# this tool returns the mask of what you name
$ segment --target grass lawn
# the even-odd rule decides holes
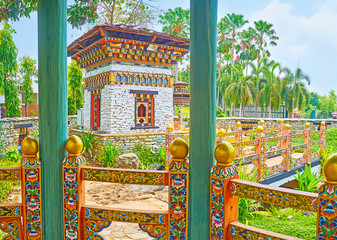
[[[303,215],[304,211],[297,211],[301,214],[294,214],[295,216],[291,215],[291,212],[296,212],[296,210],[289,210],[290,214],[285,214],[277,215],[271,214],[268,212],[264,212],[255,214],[254,213],[255,217],[247,221],[245,224],[262,229],[282,234],[304,239],[312,240],[316,239],[316,228],[317,216],[315,212],[312,216],[311,212],[306,216]]]

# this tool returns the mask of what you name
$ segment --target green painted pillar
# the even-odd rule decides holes
[[[191,83],[190,87],[191,97],[191,104],[190,153],[190,168],[189,209],[189,225],[188,240],[209,240],[210,215],[209,211],[210,207],[210,170],[213,164],[216,135],[216,56],[217,12],[217,0],[191,0]]]
[[[66,19],[67,0],[38,0],[38,35],[39,47],[38,51],[39,83],[39,122],[40,144],[40,156],[42,164],[42,218],[43,240],[63,240],[63,207],[62,202],[63,198],[62,183],[62,160],[65,155],[65,151],[64,147],[67,137],[67,127],[68,123],[67,114],[67,76],[66,37]]]

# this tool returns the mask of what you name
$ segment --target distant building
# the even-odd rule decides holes
[[[334,113],[331,113],[333,117],[333,119],[337,119],[337,112],[332,112]]]
[[[174,68],[189,50],[189,39],[182,38],[143,28],[123,25],[98,25],[93,28],[68,46],[68,56],[77,61],[86,71],[84,82],[85,87],[84,94],[83,123],[84,129],[89,130],[110,133],[161,131],[165,131],[168,125],[173,125],[173,90]]]

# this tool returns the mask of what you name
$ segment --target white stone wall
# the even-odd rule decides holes
[[[165,131],[168,125],[173,125],[173,88],[161,87],[135,86],[131,85],[109,85],[104,87],[101,94],[101,130],[110,133],[144,132],[148,132]],[[130,92],[130,90],[158,91],[158,95],[155,95],[154,106],[154,111],[155,127],[159,127],[156,129],[143,129],[131,130],[131,128],[135,127],[135,97]],[[87,108],[87,102],[84,106],[85,108],[85,129],[90,129],[90,102]],[[85,98],[89,99],[90,96]]]
[[[90,122],[91,106],[91,94],[88,90],[84,90],[84,103],[83,107],[84,123],[84,129],[90,129]]]
[[[87,72],[85,76],[86,78],[101,74],[102,73],[110,71],[130,72],[141,73],[156,74],[160,74],[172,76],[174,74],[173,73],[172,69],[168,69],[152,67],[136,66],[130,65],[112,64],[111,64],[104,67],[103,67]]]

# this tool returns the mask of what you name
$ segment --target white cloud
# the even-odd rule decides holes
[[[329,88],[337,88],[336,78],[332,68],[328,74],[325,70],[330,67],[335,69],[337,66],[336,62],[337,48],[337,0],[325,0],[318,3],[312,11],[312,15],[302,16],[296,12],[292,4],[283,2],[280,0],[272,0],[265,8],[250,15],[248,20],[251,22],[259,20],[263,20],[273,24],[277,34],[281,38],[278,42],[278,46],[271,48],[272,57],[283,64],[292,68],[296,68],[295,64],[300,60],[300,67],[312,77],[312,84],[309,90],[316,91],[321,89],[323,83]],[[321,74],[324,69],[326,75]],[[329,92],[326,88],[323,92]],[[320,69],[320,73],[317,69]]]

